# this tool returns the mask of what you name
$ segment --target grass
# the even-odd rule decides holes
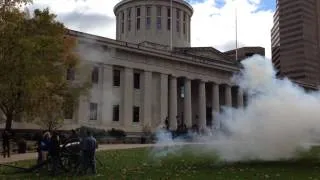
[[[279,179],[283,180],[288,179],[293,180],[310,179],[320,179],[320,162],[315,158],[320,151],[320,148],[312,150],[311,152],[302,154],[300,158],[295,160],[270,162],[263,162],[227,163],[221,163],[213,152],[209,157],[208,154],[202,155],[196,155],[187,150],[191,148],[184,148],[179,155],[171,154],[160,159],[150,155],[150,148],[136,148],[138,149],[106,151],[97,153],[97,158],[105,165],[102,166],[97,163],[99,176],[73,177],[69,177],[65,175],[60,177],[56,177],[56,179],[108,179],[112,180],[125,179],[134,179],[138,180],[149,179],[171,179],[180,180],[197,179],[201,180],[208,179],[213,179],[217,180],[222,179],[230,180],[237,179]],[[39,179],[40,176],[45,179],[51,178],[44,174],[20,174],[2,175],[2,173],[14,172],[9,168],[0,167],[0,179],[24,179]],[[32,165],[35,161],[22,161],[24,162],[13,163],[18,166],[27,167]]]

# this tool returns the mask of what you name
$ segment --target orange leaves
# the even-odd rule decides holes
[[[65,35],[63,39],[63,43],[64,45],[63,49],[62,58],[61,58],[64,63],[69,66],[73,67],[77,65],[78,64],[79,56],[75,51],[74,51],[77,44],[77,42],[75,38],[70,36]]]
[[[2,69],[0,75],[0,107],[10,107],[10,115],[13,113],[17,114],[22,113],[27,115],[31,118],[36,117],[40,119],[49,121],[62,118],[62,108],[75,108],[63,106],[64,97],[68,94],[80,95],[77,91],[83,87],[70,87],[65,77],[67,68],[77,65],[78,61],[78,57],[74,50],[76,44],[76,40],[70,37],[65,37],[65,27],[55,19],[56,15],[50,13],[48,9],[44,10],[35,10],[33,18],[23,16],[23,14],[15,11],[3,11],[7,18],[0,18],[2,20],[8,22],[0,28],[0,65]],[[28,0],[6,1],[10,4],[27,2]],[[73,95],[72,98],[79,98]],[[29,117],[23,118],[28,119]]]

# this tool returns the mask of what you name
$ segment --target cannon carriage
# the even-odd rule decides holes
[[[81,165],[81,142],[79,138],[74,138],[72,139],[67,139],[64,143],[60,145],[60,152],[58,160],[58,169],[59,171],[63,171],[66,173],[75,175],[79,173]],[[50,172],[52,165],[52,159],[49,154],[48,159],[44,161],[29,168],[25,168],[14,166],[7,164],[0,164],[0,166],[4,166],[17,169],[18,170],[13,173],[30,173],[45,169],[46,171]],[[99,161],[98,162],[101,164]]]

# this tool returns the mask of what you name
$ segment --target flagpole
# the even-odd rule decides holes
[[[235,6],[235,38],[236,40],[235,41],[236,45],[235,43],[236,47],[236,53],[235,51],[236,55],[236,61],[238,61],[238,25],[237,10],[237,6]]]
[[[173,38],[173,29],[172,31],[173,27],[173,11],[172,0],[170,0],[170,27],[171,25],[170,32],[170,49],[172,52],[173,48],[172,44]]]

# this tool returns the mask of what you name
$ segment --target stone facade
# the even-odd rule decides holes
[[[82,58],[82,64],[85,64],[89,71],[98,71],[98,80],[94,83],[89,96],[80,98],[79,106],[72,120],[75,124],[107,129],[113,128],[122,129],[128,132],[141,132],[145,126],[154,130],[163,124],[166,118],[168,118],[170,129],[175,130],[180,123],[184,123],[188,127],[195,125],[202,128],[208,125],[214,125],[214,114],[220,111],[222,106],[244,107],[244,95],[230,80],[234,73],[239,71],[238,63],[230,57],[211,47],[185,48],[175,48],[171,51],[160,45],[155,46],[151,46],[147,44],[137,44],[109,39],[74,31],[69,31],[68,35],[76,37],[79,43],[79,52]],[[83,80],[88,79],[86,76],[82,76]]]
[[[193,11],[189,4],[181,0],[172,0],[172,9],[169,0],[124,0],[115,6],[114,11],[117,18],[117,31],[116,40],[97,36],[75,31],[69,30],[66,35],[75,37],[78,41],[77,51],[81,57],[81,62],[71,83],[92,81],[92,87],[88,95],[80,97],[72,118],[66,119],[64,129],[68,129],[86,126],[109,130],[113,128],[122,129],[128,132],[142,132],[146,127],[153,131],[163,125],[167,118],[170,130],[176,130],[178,125],[183,123],[189,128],[196,125],[200,128],[220,125],[214,118],[217,113],[223,110],[223,106],[241,108],[246,105],[246,99],[243,92],[231,82],[231,77],[240,70],[240,65],[231,54],[221,52],[211,47],[190,47],[190,22]],[[13,123],[13,129],[25,129],[37,127],[17,123]],[[172,31],[168,31],[168,9],[172,15],[171,23]],[[150,21],[148,17],[145,11],[150,11]],[[158,16],[157,10],[161,10],[161,16]],[[139,29],[137,29],[137,22],[140,22]],[[129,21],[131,26],[129,31],[128,25]],[[171,41],[174,48],[170,48]],[[122,23],[122,14],[125,18]],[[136,12],[139,7],[140,14]],[[130,10],[131,15],[127,16]],[[161,21],[161,28],[158,27]],[[0,129],[5,125],[1,124]],[[151,22],[146,25],[146,21]]]
[[[245,101],[242,91],[235,87],[230,80],[234,73],[238,72],[240,68],[237,62],[225,54],[211,47],[200,47],[194,48],[190,47],[190,22],[193,11],[189,4],[181,0],[172,0],[172,9],[168,0],[154,0],[150,1],[138,0],[124,0],[115,6],[114,11],[117,18],[117,36],[116,40],[70,30],[66,35],[75,37],[78,41],[77,51],[81,57],[81,62],[72,83],[92,81],[92,87],[88,95],[80,97],[72,118],[66,119],[64,129],[75,128],[81,126],[86,126],[104,129],[109,129],[113,128],[122,129],[128,132],[141,132],[146,127],[152,130],[164,125],[164,121],[168,119],[170,129],[175,130],[179,124],[184,124],[188,127],[195,125],[201,128],[215,124],[214,115],[224,106],[243,107]],[[137,31],[137,14],[141,22]],[[170,30],[167,28],[170,11]],[[150,20],[146,13],[146,11],[150,11]],[[25,128],[25,124],[23,127],[13,127],[17,129]],[[140,13],[136,13],[138,6]],[[171,41],[174,48],[170,48]],[[125,18],[123,23],[122,14]],[[158,27],[161,21],[161,28]],[[129,31],[129,21],[131,26]]]

